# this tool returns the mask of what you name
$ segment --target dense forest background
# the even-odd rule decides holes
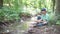
[[[39,11],[43,8],[46,8],[49,14],[50,14],[51,20],[52,22],[53,18],[54,20],[53,15],[55,15],[55,8],[56,10],[55,0],[9,0],[11,1],[7,0],[0,0],[1,2],[0,3],[1,7],[0,12],[1,16],[0,14],[0,21],[5,21],[14,20],[12,21],[17,20],[21,18],[23,13],[27,15],[25,16],[29,16],[30,14],[30,16],[36,14],[36,13],[41,12]],[[34,14],[33,13],[34,11]],[[51,14],[52,14],[52,15],[51,16]]]

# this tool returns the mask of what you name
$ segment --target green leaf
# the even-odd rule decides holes
[[[60,25],[60,20],[58,20],[56,24]]]

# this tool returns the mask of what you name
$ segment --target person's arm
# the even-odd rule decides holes
[[[35,22],[42,22],[42,19],[38,20],[35,20]]]

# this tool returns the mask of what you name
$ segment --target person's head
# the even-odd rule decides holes
[[[41,11],[42,14],[46,14],[46,9],[44,7]]]

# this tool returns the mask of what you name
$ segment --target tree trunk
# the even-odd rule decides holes
[[[4,7],[3,6],[3,0],[0,0],[0,8]]]
[[[60,20],[60,0],[56,0],[56,12],[55,12],[58,20]]]
[[[53,4],[53,12],[55,8],[55,0],[52,0]]]
[[[60,33],[60,0],[56,0],[56,12],[55,13],[57,17],[56,16],[57,20],[57,24],[59,24],[59,25],[55,27],[59,30]]]

